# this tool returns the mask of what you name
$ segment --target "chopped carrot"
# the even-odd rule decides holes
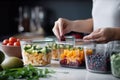
[[[81,51],[79,48],[74,48],[76,49],[70,49],[72,50],[66,49],[64,49],[63,53],[60,54],[60,59],[62,60],[63,59],[67,59],[68,62],[73,61],[71,62],[75,62],[77,59],[80,63],[81,62],[85,61],[83,48]]]

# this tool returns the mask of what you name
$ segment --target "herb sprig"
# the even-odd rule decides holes
[[[38,68],[31,66],[33,65],[29,65],[21,68],[7,69],[0,72],[0,79],[3,80],[13,80],[18,79],[33,80],[39,80],[41,78],[47,78],[47,77],[51,75],[49,74],[57,73],[53,70],[47,69],[48,68],[42,69]]]

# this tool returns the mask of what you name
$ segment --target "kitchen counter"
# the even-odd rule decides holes
[[[59,61],[52,60],[51,63],[52,64],[46,67],[37,67],[40,68],[46,68],[51,69],[57,71],[55,74],[52,74],[52,77],[40,79],[41,80],[120,80],[120,79],[115,77],[111,74],[107,74],[93,73],[88,71],[84,68],[78,69],[70,68],[62,67],[59,65]],[[0,45],[0,49],[1,51],[1,47]]]
[[[62,67],[59,65],[59,61],[56,61],[52,60],[51,65],[46,68],[49,68],[54,70],[57,71],[56,73],[52,75],[53,76],[48,79],[39,79],[42,80],[120,80],[120,79],[115,77],[111,74],[104,74],[94,73],[90,72],[85,69],[80,69],[68,68]],[[45,68],[47,67],[43,67]]]

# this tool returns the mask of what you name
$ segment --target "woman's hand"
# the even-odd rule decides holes
[[[74,21],[62,18],[59,18],[55,23],[55,24],[52,30],[55,36],[60,40],[61,40],[61,37],[65,35],[64,34],[68,33],[72,31],[77,32],[81,32],[90,33],[92,30],[93,25],[93,21],[90,17],[90,19],[80,20],[72,20]]]
[[[115,36],[114,32],[115,33],[113,28],[101,28],[99,29],[98,29],[94,31],[90,34],[84,37],[83,39],[86,40],[94,40],[98,43],[106,43],[110,41],[114,40],[114,34]]]
[[[55,24],[52,30],[56,37],[60,40],[61,37],[65,34],[71,32],[72,25],[72,21],[68,20],[69,19],[59,18],[55,23]]]

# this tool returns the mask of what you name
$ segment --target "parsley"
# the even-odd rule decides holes
[[[39,78],[46,78],[51,75],[49,74],[52,73],[50,74],[55,73],[55,71],[47,69],[48,68],[42,69],[38,68],[31,66],[33,65],[29,65],[21,68],[7,69],[0,72],[0,79],[3,80],[11,80],[20,79],[33,80],[39,80]]]

